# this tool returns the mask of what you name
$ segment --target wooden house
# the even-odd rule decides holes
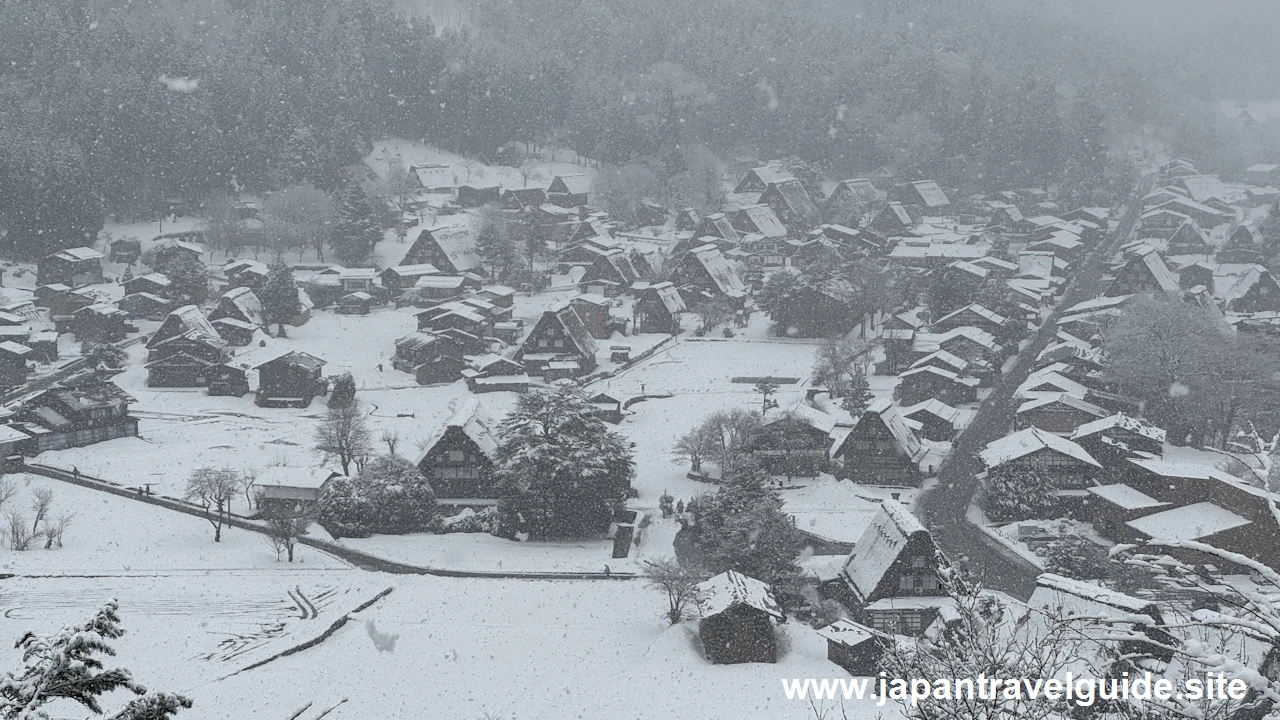
[[[468,399],[454,409],[442,428],[425,444],[423,453],[415,463],[431,485],[439,502],[450,504],[466,504],[478,501],[496,501],[502,496],[494,481],[494,453],[498,444],[492,429],[492,422],[483,412],[478,402]]]
[[[217,331],[196,305],[187,305],[172,311],[165,319],[161,325],[152,335],[146,344],[146,348],[150,350],[170,339],[193,331],[214,338],[219,337]]]
[[[161,297],[169,297],[173,283],[165,274],[153,272],[126,280],[121,283],[126,296],[134,293],[145,292]]]
[[[698,227],[702,219],[696,209],[689,207],[678,210],[676,216],[676,228],[677,232],[692,232]]]
[[[477,208],[485,205],[499,203],[501,198],[501,190],[499,185],[475,186],[467,184],[457,187],[456,203],[463,208]]]
[[[136,400],[111,382],[98,379],[92,373],[81,377],[67,380],[22,403],[17,416],[20,423],[17,427],[33,437],[33,442],[23,447],[34,455],[45,451],[79,447],[122,437],[132,437],[138,435],[138,420],[129,415],[129,406]]]
[[[732,302],[742,302],[747,294],[745,285],[734,268],[715,245],[702,245],[691,250],[680,259],[673,273],[673,278],[682,289],[688,286],[693,292],[708,297],[724,296]]]
[[[267,324],[261,303],[257,295],[250,289],[246,287],[236,287],[229,290],[220,297],[217,306],[209,313],[208,318],[210,322],[225,318],[229,318],[265,328]]]
[[[57,361],[59,357],[58,350],[58,333],[54,331],[36,331],[31,334],[26,343],[22,343],[33,350],[32,360],[42,363],[52,363]]]
[[[1250,166],[1244,170],[1243,177],[1245,182],[1255,185],[1263,186],[1280,183],[1280,165],[1265,163],[1259,163]]]
[[[928,531],[908,509],[895,500],[883,500],[877,514],[858,540],[841,573],[848,587],[847,602],[856,620],[880,632],[912,636],[921,635],[948,606],[948,600],[939,580],[939,569],[946,563]]]
[[[325,393],[321,376],[324,361],[303,352],[291,351],[253,367],[258,373],[259,387],[254,402],[261,407],[308,407],[315,395]]]
[[[531,374],[544,374],[552,362],[573,364],[572,377],[590,374],[597,366],[596,354],[599,348],[573,307],[567,304],[558,309],[545,311],[539,321],[530,332],[515,355],[514,360],[522,364]],[[557,368],[564,372],[570,368]]]
[[[1173,233],[1168,235],[1165,241],[1168,253],[1172,255],[1212,254],[1213,249],[1207,241],[1204,231],[1200,229],[1194,220],[1188,219],[1179,226]]]
[[[913,182],[894,185],[889,194],[890,200],[906,206],[918,207],[927,212],[942,212],[950,207],[951,202],[936,182],[931,180],[922,180]]]
[[[528,212],[548,202],[545,189],[532,187],[514,188],[503,191],[500,200],[502,209],[513,211]]]
[[[246,287],[255,291],[260,290],[264,285],[269,274],[269,268],[263,263],[248,259],[235,259],[223,265],[222,270],[228,281],[229,287]]]
[[[530,379],[521,365],[513,360],[491,353],[472,358],[470,366],[460,371],[471,393],[483,393],[504,391],[522,393],[527,392],[530,384]]]
[[[918,436],[927,440],[951,442],[967,424],[969,412],[964,410],[950,406],[937,399],[931,399],[908,407],[901,408],[900,413],[902,418],[919,426]]]
[[[747,451],[768,474],[778,475],[813,477],[826,469],[831,442],[830,436],[835,427],[835,419],[823,412],[802,404],[789,411],[772,411],[748,441]]]
[[[367,315],[371,312],[375,299],[371,294],[363,291],[358,291],[344,295],[339,301],[335,309],[338,314],[349,315]]]
[[[393,266],[382,271],[379,276],[383,287],[392,294],[396,294],[413,287],[419,278],[443,275],[439,269],[429,263],[422,264]]]
[[[910,231],[915,223],[908,211],[901,203],[889,202],[881,209],[867,226],[872,230],[886,236],[899,235]]]
[[[439,269],[442,274],[457,275],[470,272],[484,275],[482,263],[479,255],[476,250],[475,240],[467,226],[440,226],[429,230],[422,226],[409,231],[410,247],[400,265],[430,264]]]
[[[989,471],[1006,468],[1013,471],[1040,472],[1051,478],[1059,497],[1074,497],[1082,501],[1086,488],[1095,484],[1101,473],[1101,465],[1081,447],[1069,439],[1035,428],[1027,428],[990,443],[978,454]]]
[[[1117,657],[1130,658],[1135,667],[1148,667],[1149,660],[1164,664],[1173,659],[1179,641],[1169,632],[1164,612],[1157,603],[1149,599],[1135,597],[1092,583],[1043,572],[1036,579],[1037,586],[1027,604],[1032,611],[1047,617],[1074,617],[1082,635],[1096,639],[1078,661],[1086,663],[1104,662]]]
[[[771,164],[749,169],[735,187],[733,193],[741,194],[763,193],[769,185],[780,182],[788,182],[796,179],[791,171],[777,164]]]
[[[610,287],[617,288],[614,292],[605,291],[591,294],[614,295],[619,294],[622,289],[628,288],[640,278],[632,263],[629,256],[624,250],[614,249],[597,256],[580,279],[580,284],[590,286],[601,280],[608,281]]]
[[[623,413],[623,402],[612,394],[602,392],[591,396],[588,400],[594,410],[594,414],[606,422],[613,424],[621,424]]]
[[[415,314],[419,330],[431,330],[437,332],[453,329],[462,331],[479,338],[488,337],[495,323],[494,318],[487,316],[482,310],[462,301],[452,300],[428,308]]]
[[[455,341],[447,337],[434,332],[420,330],[395,340],[395,352],[392,359],[392,366],[401,371],[414,373],[419,366],[443,355],[462,356]]]
[[[154,245],[148,253],[151,267],[163,272],[178,262],[200,262],[205,250],[202,245],[175,237],[159,236],[160,242]]]
[[[101,284],[104,280],[101,264],[104,255],[88,247],[77,247],[59,251],[41,258],[37,264],[37,285],[61,284],[73,289],[88,285]]]
[[[904,371],[899,376],[899,381],[894,391],[894,398],[904,405],[913,405],[931,399],[937,399],[952,406],[976,402],[977,389],[980,383],[978,378],[962,377],[953,372],[931,365],[926,365]]]
[[[790,233],[801,234],[821,224],[821,215],[817,206],[799,180],[791,179],[770,184],[759,198],[759,202],[769,206]]]
[[[1070,439],[1088,451],[1103,444],[1114,445],[1122,445],[1133,453],[1144,453],[1152,455],[1162,454],[1166,436],[1165,430],[1155,426],[1145,420],[1120,413],[1115,414],[1080,425],[1072,432]]]
[[[787,230],[770,206],[758,204],[739,209],[733,215],[730,222],[734,229],[742,236],[753,234],[762,236],[767,239],[780,240],[787,236]]]
[[[681,331],[680,314],[687,311],[683,298],[671,282],[661,282],[649,286],[642,290],[633,307],[633,328],[635,333],[665,333],[675,335]]]
[[[838,665],[855,677],[871,677],[876,675],[884,665],[885,650],[889,643],[896,642],[892,636],[861,624],[845,619],[839,619],[829,625],[818,629],[816,633],[827,641],[828,660]]]
[[[571,208],[589,205],[590,179],[585,174],[568,174],[554,177],[547,190],[547,198],[552,204],[562,207]]]
[[[181,335],[174,336],[149,348],[148,361],[145,367],[148,371],[147,382],[148,387],[208,387],[218,373],[216,369],[233,356],[228,342],[216,334],[208,335],[199,331],[189,331]]]
[[[124,296],[116,306],[130,318],[153,320],[163,320],[172,310],[173,302],[164,297],[145,292],[138,292]]]
[[[823,217],[826,222],[847,225],[859,225],[863,219],[880,200],[880,193],[868,178],[855,178],[839,181],[825,201],[823,211]]]
[[[702,218],[699,224],[694,230],[691,236],[691,241],[696,242],[703,238],[717,238],[736,245],[741,240],[741,236],[734,226],[730,218],[724,213],[718,212],[709,214]]]
[[[34,358],[32,349],[24,345],[7,340],[0,343],[0,386],[9,388],[22,385],[26,383],[29,371],[28,361]]]
[[[282,466],[269,466],[257,473],[254,479],[254,486],[261,491],[261,508],[280,507],[290,509],[300,505],[304,506],[316,503],[322,496],[326,487],[331,480],[342,475],[327,468],[306,468]]]
[[[107,342],[116,342],[123,339],[129,333],[128,316],[116,306],[105,303],[96,303],[81,308],[72,314],[72,329],[78,341]]]
[[[1077,427],[1111,415],[1107,410],[1067,393],[1046,393],[1041,396],[1026,400],[1015,411],[1015,425],[1018,429],[1035,428],[1051,433],[1066,436],[1071,435]]]
[[[970,303],[939,318],[933,322],[931,328],[934,333],[944,333],[962,327],[975,327],[995,336],[1001,333],[1010,320],[1004,316],[978,303]]]
[[[777,663],[778,651],[774,625],[786,619],[768,584],[730,569],[698,585],[696,595],[700,615],[699,634],[707,659],[714,664],[732,664],[754,662]]]
[[[609,312],[609,301],[599,296],[593,295],[582,295],[570,299],[569,304],[578,316],[591,337],[597,340],[607,340],[615,330],[619,330],[619,324],[613,320],[625,321],[621,318],[613,318]]]
[[[914,431],[896,408],[886,400],[875,400],[863,413],[849,432],[834,443],[831,458],[842,465],[844,475],[857,482],[865,484],[897,486],[918,486],[922,479],[919,464],[927,452]]]
[[[1115,296],[1154,293],[1164,293],[1170,297],[1181,298],[1182,292],[1176,275],[1168,268],[1163,259],[1154,248],[1146,247],[1140,249],[1131,256],[1108,287],[1105,294],[1109,296]]]
[[[655,201],[648,199],[642,199],[637,208],[637,219],[641,226],[661,226],[665,225],[669,216],[669,212],[668,208]]]
[[[222,339],[232,346],[241,347],[251,344],[259,327],[253,324],[233,318],[222,318],[211,322]]]

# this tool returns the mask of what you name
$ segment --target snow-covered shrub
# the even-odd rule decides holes
[[[371,534],[401,534],[434,530],[437,522],[437,510],[434,493],[417,467],[407,460],[394,456],[382,456],[370,461],[354,479],[336,478],[327,486],[318,506],[318,522],[334,537],[366,537]]]
[[[442,518],[439,523],[439,533],[492,533],[497,525],[498,513],[496,507],[487,507],[477,511],[471,508],[466,508],[457,514],[449,517]]]

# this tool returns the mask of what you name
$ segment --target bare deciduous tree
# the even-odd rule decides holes
[[[15,511],[9,511],[5,516],[9,548],[16,551],[25,551],[29,549],[31,544],[35,538],[28,527],[25,516]]]
[[[73,520],[74,513],[60,515],[55,521],[46,521],[43,526],[40,534],[46,538],[45,549],[50,549],[54,547],[63,547],[63,535]]]
[[[220,542],[222,528],[230,519],[230,504],[244,483],[240,472],[226,468],[201,467],[194,471],[188,481],[185,495],[186,499],[202,507],[206,518],[215,529],[215,542]]]
[[[272,505],[264,514],[268,540],[275,550],[278,562],[283,554],[287,557],[288,562],[294,562],[296,546],[300,537],[305,534],[312,519],[310,508],[301,504],[292,506],[282,505]]]
[[[673,558],[665,558],[655,561],[645,561],[648,586],[666,593],[668,603],[667,618],[673,625],[682,621],[689,606],[697,601],[697,585],[706,577],[693,569],[683,565]]]
[[[389,455],[396,455],[396,448],[400,441],[400,436],[398,432],[389,428],[382,430],[381,437],[382,442],[386,444]]]
[[[33,489],[30,507],[34,515],[31,533],[33,536],[38,535],[40,526],[48,514],[51,508],[54,496],[53,492],[51,488],[42,486]]]
[[[359,468],[372,452],[372,437],[359,403],[354,402],[348,406],[339,408],[330,408],[326,419],[317,430],[317,449],[327,457],[338,459],[344,475],[350,475],[350,468],[353,463]]]

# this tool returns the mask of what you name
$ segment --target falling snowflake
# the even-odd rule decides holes
[[[192,93],[198,88],[199,80],[187,77],[171,77],[165,74],[161,74],[158,79],[169,91],[180,93]]]

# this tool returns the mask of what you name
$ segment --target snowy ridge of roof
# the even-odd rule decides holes
[[[1087,423],[1076,428],[1071,435],[1071,440],[1076,440],[1113,428],[1119,428],[1161,443],[1166,440],[1166,431],[1143,420],[1119,413]]]
[[[337,473],[327,468],[308,468],[273,466],[260,470],[254,480],[254,484],[258,486],[282,487],[312,489],[319,489],[332,477]]]
[[[1025,429],[989,443],[978,455],[989,469],[991,469],[1041,450],[1048,449],[1097,468],[1102,467],[1087,451],[1072,441],[1033,427]]]
[[[1046,393],[1040,397],[1028,399],[1017,408],[1016,413],[1020,414],[1026,412],[1055,403],[1060,403],[1069,407],[1101,417],[1106,416],[1106,411],[1100,407],[1067,393]]]
[[[1115,609],[1137,614],[1147,614],[1155,605],[1150,601],[1134,597],[1087,582],[1049,573],[1043,573],[1037,577],[1037,585],[1043,588],[1055,591],[1100,604]]]
[[[703,618],[712,617],[738,606],[747,606],[761,611],[778,620],[785,618],[768,584],[730,569],[697,585],[697,596],[700,613]]]

